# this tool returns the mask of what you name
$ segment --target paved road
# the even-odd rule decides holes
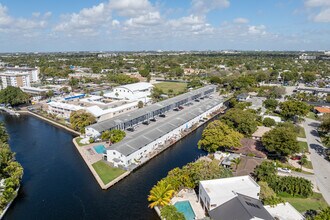
[[[303,124],[304,129],[305,127],[306,135],[306,139],[308,143],[309,147],[309,151],[311,152],[311,159],[314,170],[315,177],[317,185],[327,203],[330,204],[330,162],[324,159],[324,147],[321,142],[316,128],[320,125],[320,122],[310,119],[306,118]]]

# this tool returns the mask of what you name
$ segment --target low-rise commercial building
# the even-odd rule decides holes
[[[113,91],[109,93],[104,94],[104,98],[105,97],[117,100],[142,100],[146,102],[148,98],[151,94],[152,88],[153,90],[153,85],[149,83],[142,82],[131,84],[119,86],[113,89]]]

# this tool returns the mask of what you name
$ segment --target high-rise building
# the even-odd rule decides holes
[[[3,89],[9,86],[20,87],[29,87],[31,86],[31,82],[35,82],[39,81],[39,68],[35,68],[21,67],[15,66],[17,67],[6,67],[6,69],[2,72],[0,72],[0,83],[1,89]]]

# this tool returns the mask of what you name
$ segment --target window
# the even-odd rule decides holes
[[[246,204],[252,207],[260,209],[261,208],[257,205],[249,202],[246,202]]]

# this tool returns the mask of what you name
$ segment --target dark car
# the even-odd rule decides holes
[[[142,123],[142,124],[147,125],[151,124],[150,123],[149,121],[145,121],[143,122]]]
[[[185,108],[182,106],[178,106],[178,109],[183,110]]]
[[[160,114],[159,117],[165,118],[167,116],[164,114]]]
[[[150,121],[155,122],[157,121],[156,118],[151,118]]]

